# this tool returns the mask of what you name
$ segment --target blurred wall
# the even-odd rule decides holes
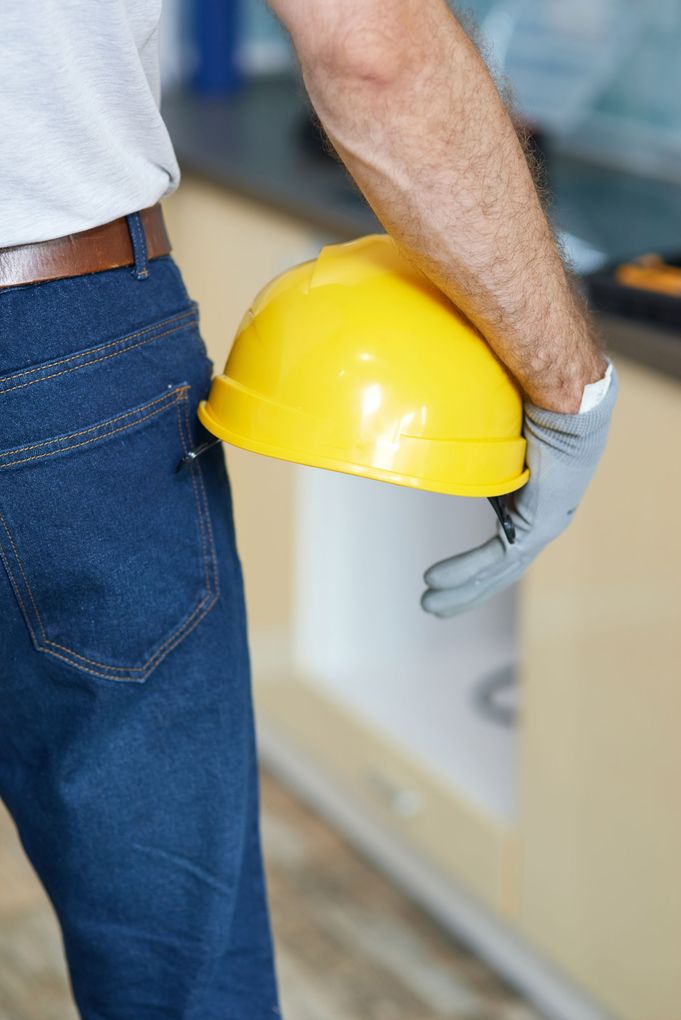
[[[263,0],[244,0],[243,16],[244,32],[243,58],[246,67],[255,73],[277,71],[293,66],[294,60],[291,47],[287,36],[279,23]]]
[[[520,113],[561,139],[566,148],[585,151],[590,155],[612,159],[633,169],[676,178],[681,154],[681,84],[681,3],[677,0],[650,0],[646,4],[620,0],[481,0],[467,0],[455,6],[479,24],[490,63],[512,83]],[[242,6],[241,62],[248,74],[278,73],[296,65],[288,38],[264,0],[237,0]],[[167,89],[181,83],[191,65],[192,46],[187,27],[192,0],[165,0],[162,45],[163,82]]]

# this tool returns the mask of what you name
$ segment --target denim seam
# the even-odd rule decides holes
[[[199,522],[202,533],[202,542],[204,558],[204,565],[207,589],[211,590],[211,578],[208,555],[211,559],[212,569],[212,587],[219,598],[219,579],[215,549],[215,544],[210,517],[209,509],[200,464],[195,461],[190,467],[193,485],[197,478],[201,493],[195,485],[197,503],[201,503],[204,513],[199,515]],[[186,431],[182,436],[181,405],[177,404],[178,425],[181,435],[181,442],[186,452],[191,447],[191,431],[187,403],[185,402],[183,408]]]
[[[152,336],[133,344],[127,346],[122,350],[106,355],[102,357],[86,361],[81,365],[19,384],[15,386],[0,389],[0,396],[7,393],[68,374],[101,362],[111,359],[129,351],[182,330],[186,324],[183,324],[170,330]]]
[[[187,324],[193,321],[198,321],[197,310],[193,308],[172,316],[116,339],[83,351],[77,352],[66,357],[49,361],[39,365],[0,377],[0,385],[6,381],[23,378],[28,375],[34,374],[43,371],[49,367],[57,367],[81,358],[85,358],[94,353],[99,353],[115,346],[125,344],[129,341],[147,334],[172,323],[176,323],[183,319],[187,319]]]
[[[29,613],[26,609],[22,596],[21,591],[17,583],[1,542],[0,543],[0,554],[11,584],[21,609],[32,639],[37,648],[39,643],[36,637]],[[5,530],[12,547],[16,550],[12,537],[4,516],[0,512],[0,520]],[[23,569],[20,563],[20,568],[23,574]],[[36,608],[34,602],[34,609]]]
[[[120,682],[143,682],[169,652],[194,629],[219,598],[219,586],[213,536],[209,522],[210,538],[205,534],[203,517],[207,512],[207,508],[197,491],[192,467],[192,481],[198,517],[207,593],[190,614],[166,639],[163,643],[142,666],[115,666],[90,659],[48,638],[46,631],[20,556],[4,516],[0,512],[0,518],[10,543],[38,622],[42,639],[42,644],[37,638],[17,583],[1,545],[0,554],[18,600],[35,646],[39,650],[91,675]],[[176,406],[178,430],[182,446],[186,452],[187,448],[179,415],[179,404],[184,401],[186,410],[186,393],[189,387],[184,387],[169,404]],[[158,408],[153,414],[134,421],[124,428],[111,431],[99,439],[127,429],[161,412]],[[208,554],[212,559],[215,572],[211,580],[208,568]],[[98,672],[83,666],[81,661],[100,668]],[[128,674],[123,677],[111,676],[117,671]],[[67,652],[67,657],[58,653],[54,648]],[[74,449],[84,444],[77,444],[67,449]]]
[[[146,237],[139,213],[127,216],[127,223],[132,235],[132,240],[134,263],[132,272],[136,279],[141,280],[148,278],[149,275]]]
[[[215,598],[219,598],[220,590],[220,580],[217,567],[217,557],[215,553],[215,537],[210,517],[210,508],[208,504],[208,499],[201,469],[201,464],[196,464],[197,476],[203,499],[204,512],[207,535],[206,540],[206,548],[210,557],[213,570],[212,575]],[[188,431],[190,427],[189,407],[186,403],[184,408]],[[179,404],[176,411],[179,413]]]
[[[203,520],[204,507],[202,505],[198,516],[199,534],[199,541],[203,563],[204,577],[207,588],[210,590],[210,584],[206,553],[206,537]],[[180,442],[185,455],[191,447],[191,438],[190,433],[185,434],[179,404],[176,408],[178,433],[180,437]],[[196,469],[199,465],[195,462],[189,465],[189,468],[195,500],[199,506],[200,496],[196,482]]]
[[[179,402],[181,393],[188,390],[190,386],[186,385],[170,394],[165,394],[136,409],[124,413],[99,424],[91,426],[81,431],[52,438],[48,440],[7,451],[0,451],[0,460],[16,454],[67,441],[91,433],[125,419],[131,418],[157,404],[167,403],[171,405]],[[52,454],[41,454],[34,458],[25,458],[21,460],[10,460],[4,463],[0,463],[0,470],[18,463],[22,463],[26,460],[39,459]],[[85,444],[76,444],[72,446],[59,447],[55,452],[65,452]],[[106,438],[114,432],[107,432],[94,437],[90,442]],[[153,414],[135,420],[143,421],[164,409],[160,406]],[[131,421],[130,426],[137,422]]]

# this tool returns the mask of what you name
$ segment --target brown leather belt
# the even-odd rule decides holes
[[[134,253],[126,217],[121,217],[104,225],[43,242],[0,248],[0,288],[15,286],[98,272],[134,264]],[[146,237],[147,255],[150,260],[170,253],[171,247],[164,223],[161,206],[157,205],[144,210],[140,214]]]

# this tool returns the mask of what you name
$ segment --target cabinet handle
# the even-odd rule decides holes
[[[519,718],[518,697],[518,678],[514,664],[509,664],[482,677],[476,684],[472,692],[472,701],[479,714],[488,721],[506,728],[513,728],[517,726]]]
[[[422,794],[417,791],[407,788],[378,769],[370,769],[365,771],[364,776],[366,782],[373,792],[381,798],[393,812],[405,818],[410,818],[416,816],[423,810],[424,798]]]

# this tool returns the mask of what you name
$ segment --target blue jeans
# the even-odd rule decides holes
[[[185,452],[208,438],[196,418],[197,403],[207,392],[212,368],[198,330],[197,311],[170,256],[144,264],[145,252],[138,248],[137,272],[132,267],[0,291],[0,793],[16,823],[24,847],[52,902],[60,922],[73,992],[83,1020],[268,1020],[280,1016],[259,833],[259,794],[242,578],[235,542],[229,486],[219,446],[177,471]]]

